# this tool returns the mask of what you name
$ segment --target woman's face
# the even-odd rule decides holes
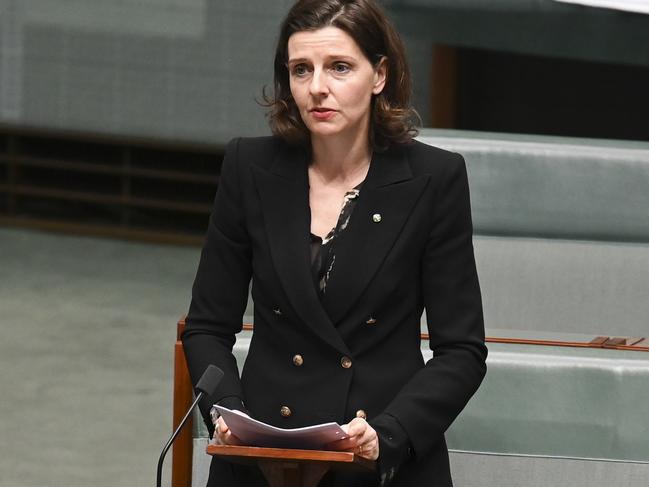
[[[342,135],[354,137],[368,132],[370,119],[370,104],[372,95],[380,93],[385,85],[386,75],[385,58],[375,70],[352,37],[339,28],[329,26],[313,31],[296,32],[288,39],[288,66],[291,92],[303,121],[313,136],[331,136]]]

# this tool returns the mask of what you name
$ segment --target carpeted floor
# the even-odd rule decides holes
[[[0,487],[7,487],[107,487],[155,485],[155,472],[158,455],[171,430],[172,354],[176,321],[188,308],[192,281],[201,249],[146,244],[0,228],[0,420]],[[171,458],[166,463],[168,473]]]

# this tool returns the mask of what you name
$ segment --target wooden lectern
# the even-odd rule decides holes
[[[211,455],[219,456],[228,461],[250,465],[255,465],[259,467],[271,487],[316,487],[324,475],[331,470],[363,471],[370,472],[376,470],[376,463],[349,452],[326,451],[236,446],[217,445],[209,444],[206,452]]]

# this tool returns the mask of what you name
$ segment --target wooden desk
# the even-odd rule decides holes
[[[260,468],[271,487],[316,487],[322,478],[329,470],[366,471],[374,471],[377,463],[347,452],[288,449],[217,445],[209,444],[206,451],[210,455],[215,455],[236,463],[255,465]]]

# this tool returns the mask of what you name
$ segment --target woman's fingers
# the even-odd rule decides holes
[[[216,430],[214,436],[217,444],[228,445],[242,445],[242,443],[231,431],[227,425],[223,417],[219,417],[216,424]]]
[[[356,455],[372,460],[377,460],[379,452],[378,439],[373,439],[365,443],[360,444],[352,450]]]
[[[362,436],[359,440],[354,453],[359,456],[372,460],[376,460],[379,455],[379,447],[378,436],[373,428],[368,425]]]
[[[351,437],[355,437],[363,434],[369,426],[365,420],[361,418],[354,418],[351,422],[341,428]]]
[[[361,418],[356,418],[349,423],[341,427],[350,437],[333,443],[327,446],[333,450],[353,452],[358,455],[371,460],[377,460],[379,453],[379,445],[377,433],[366,421]]]

